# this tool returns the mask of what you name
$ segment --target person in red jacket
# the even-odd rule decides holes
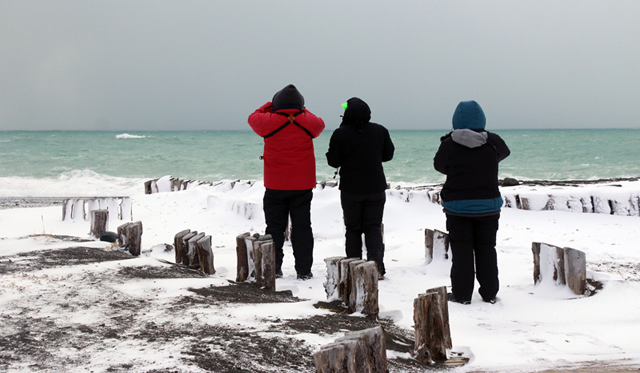
[[[255,133],[264,138],[264,150],[262,158],[264,162],[264,184],[266,189],[263,200],[263,206],[267,228],[265,233],[272,236],[276,249],[276,277],[282,277],[284,235],[290,216],[292,225],[291,240],[298,279],[306,280],[312,277],[313,252],[314,240],[311,226],[310,209],[313,195],[312,190],[316,184],[316,166],[313,139],[319,136],[325,128],[324,121],[304,107],[304,98],[294,85],[290,84],[275,94],[270,102],[266,103],[249,116],[248,122]]]

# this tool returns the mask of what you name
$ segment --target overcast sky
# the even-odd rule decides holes
[[[640,1],[561,1],[330,1],[113,1],[52,1],[0,0],[0,130],[179,130],[248,129],[247,116],[290,82],[296,85],[305,98],[307,108],[324,119],[329,129],[339,126],[342,102],[355,95],[370,103],[373,120],[393,129],[448,129],[457,102],[474,99],[485,109],[488,129],[571,128],[640,128]]]

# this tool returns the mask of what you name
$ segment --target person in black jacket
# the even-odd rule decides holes
[[[326,155],[328,163],[331,167],[339,168],[340,180],[341,202],[346,230],[345,237],[346,255],[350,258],[362,258],[362,234],[364,234],[367,251],[367,259],[377,262],[380,280],[386,272],[383,260],[384,256],[384,248],[381,228],[387,185],[382,163],[392,159],[395,149],[387,129],[381,125],[370,122],[371,114],[369,106],[361,99],[354,97],[342,105],[345,109],[341,126],[333,132],[331,137],[328,151]]]
[[[464,304],[470,304],[474,286],[474,273],[480,285],[479,292],[485,302],[495,303],[499,287],[497,257],[495,246],[501,207],[503,203],[498,186],[498,163],[510,155],[510,151],[505,143],[498,135],[485,131],[486,120],[483,110],[476,101],[465,101],[458,104],[453,116],[453,131],[440,139],[441,143],[434,159],[434,168],[447,176],[441,194],[452,253],[451,283],[453,288],[448,300]]]

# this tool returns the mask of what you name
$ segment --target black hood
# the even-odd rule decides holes
[[[361,124],[368,123],[371,118],[371,111],[369,107],[366,102],[356,97],[352,97],[347,102],[347,107],[344,113],[343,118],[342,124]]]

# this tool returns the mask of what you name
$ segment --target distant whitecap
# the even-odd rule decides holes
[[[133,135],[125,133],[121,134],[115,135],[116,139],[133,139],[144,138],[147,136],[141,135]]]

